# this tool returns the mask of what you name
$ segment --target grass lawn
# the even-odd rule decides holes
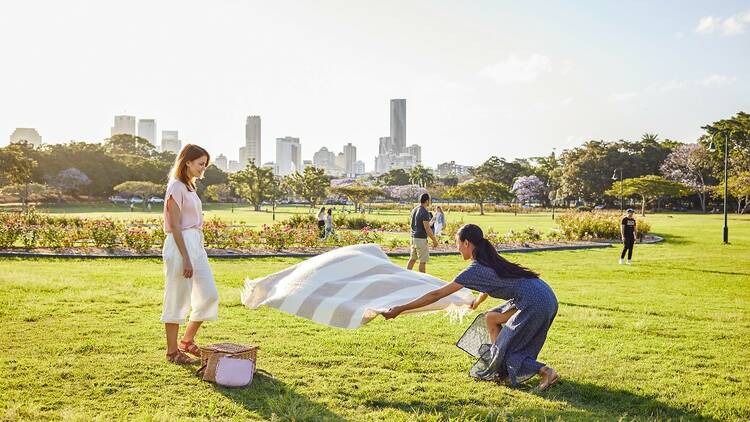
[[[259,367],[274,376],[259,375],[249,389],[223,389],[201,381],[189,369],[165,363],[163,352],[163,328],[159,322],[163,279],[160,261],[19,259],[0,259],[0,318],[5,326],[0,338],[0,415],[6,420],[69,419],[215,420],[219,419],[332,420],[640,420],[749,420],[750,412],[750,217],[733,215],[730,221],[730,246],[721,245],[721,216],[659,215],[649,217],[655,232],[668,240],[658,245],[635,245],[635,266],[618,266],[616,248],[509,255],[513,259],[539,271],[557,293],[561,308],[539,359],[558,369],[563,378],[559,385],[540,395],[528,387],[516,389],[471,380],[466,373],[473,360],[453,345],[474,316],[459,323],[450,322],[444,314],[401,317],[393,321],[376,320],[360,329],[348,331],[325,327],[269,309],[250,311],[238,303],[243,278],[268,274],[298,261],[278,258],[212,262],[221,297],[220,322],[207,324],[199,339],[203,342],[230,341],[260,344]],[[427,271],[449,280],[467,264],[455,256],[432,258]],[[491,215],[472,222],[500,227],[517,224],[512,215]],[[522,228],[538,217],[525,214]],[[483,310],[499,302],[489,299]]]

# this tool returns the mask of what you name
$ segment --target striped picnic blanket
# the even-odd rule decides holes
[[[368,244],[343,247],[314,257],[276,273],[253,280],[246,280],[242,294],[242,303],[253,310],[264,305],[326,325],[342,328],[357,328],[375,318],[381,311],[393,306],[406,303],[430,291],[445,285],[443,281],[431,276],[402,268],[392,263],[378,245]],[[410,312],[422,312],[463,308],[467,309],[474,298],[468,289],[461,290],[430,305]]]

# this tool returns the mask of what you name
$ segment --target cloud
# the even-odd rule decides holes
[[[631,100],[638,96],[639,94],[638,92],[634,92],[630,92],[616,93],[611,95],[610,98],[616,101],[622,102]]]
[[[512,54],[505,60],[488,66],[480,71],[480,75],[491,79],[500,85],[505,85],[531,82],[538,78],[541,74],[549,72],[552,68],[550,59],[544,55],[534,54],[525,59]]]
[[[671,80],[666,82],[659,87],[659,91],[664,92],[669,92],[679,90],[685,88],[686,84],[686,82],[677,80]]]
[[[694,31],[701,34],[710,34],[716,31],[720,30],[722,34],[726,36],[744,34],[746,26],[750,25],[750,11],[736,14],[727,18],[708,16],[702,17],[699,21]]]
[[[699,81],[698,80],[698,84],[705,86],[721,86],[730,84],[736,82],[736,77],[730,77],[725,75],[713,74]]]

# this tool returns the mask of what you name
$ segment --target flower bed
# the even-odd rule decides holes
[[[557,222],[561,229],[561,237],[565,239],[576,240],[596,240],[605,239],[609,240],[621,238],[620,226],[623,215],[615,212],[604,212],[600,211],[588,212],[584,211],[582,212],[571,212],[562,214],[558,217]],[[648,221],[641,217],[637,221],[637,231],[640,238],[651,231],[651,227]]]

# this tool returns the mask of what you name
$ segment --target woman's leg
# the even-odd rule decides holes
[[[559,374],[552,368],[547,366],[543,366],[538,373],[540,375],[541,379],[538,389],[542,391],[548,388],[557,382],[559,378]]]
[[[498,312],[486,312],[485,319],[490,337],[491,343],[494,344],[501,330],[501,326],[507,322],[516,312],[517,310],[514,308],[502,313]]]
[[[179,324],[171,323],[165,323],[165,327],[167,347],[167,354],[171,354],[175,353],[178,349],[177,339],[178,335],[179,328]]]

